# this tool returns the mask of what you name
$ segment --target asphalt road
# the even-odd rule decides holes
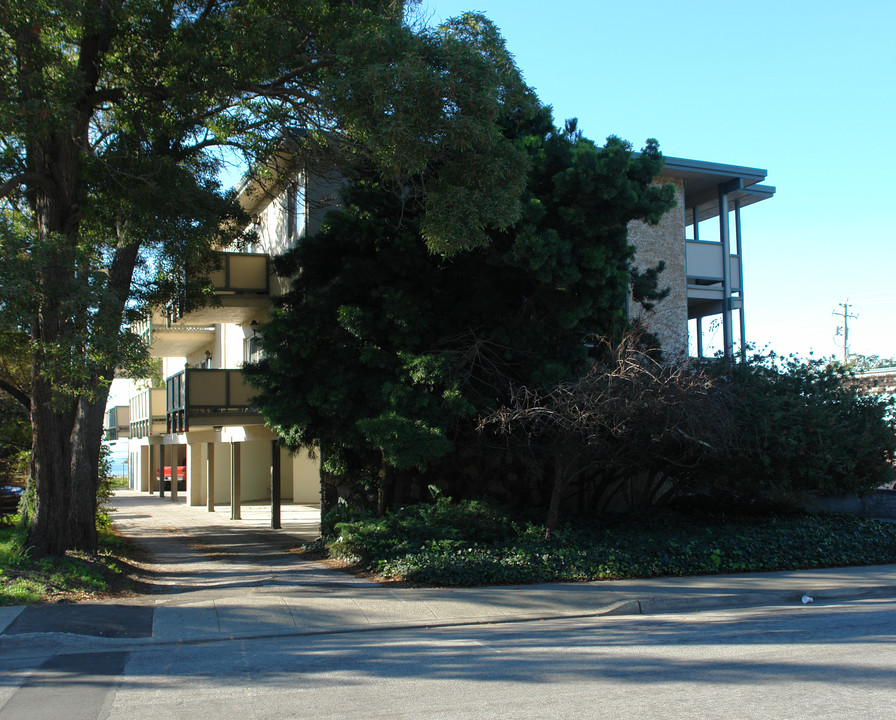
[[[328,633],[312,636],[107,648],[61,655],[50,643],[0,657],[0,720],[64,718],[220,720],[258,718],[656,718],[665,720],[710,718],[787,720],[791,718],[886,719],[896,718],[896,600],[866,600],[845,603],[646,616],[556,620],[434,629],[421,628]]]

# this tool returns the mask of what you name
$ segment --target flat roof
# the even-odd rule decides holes
[[[686,225],[693,224],[693,209],[697,209],[699,221],[718,216],[719,212],[718,187],[729,182],[736,185],[728,194],[731,210],[737,202],[741,208],[773,197],[776,191],[774,186],[760,184],[768,176],[765,169],[672,157],[665,157],[665,164],[659,175],[660,178],[677,178],[682,180],[684,187],[686,218]]]

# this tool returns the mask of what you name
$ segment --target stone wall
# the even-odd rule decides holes
[[[650,311],[646,311],[638,304],[630,300],[629,309],[630,317],[644,322],[648,330],[659,338],[666,360],[682,360],[687,358],[688,350],[686,261],[684,198],[682,181],[676,178],[663,178],[661,183],[674,185],[676,206],[667,212],[655,226],[638,221],[631,222],[628,228],[628,242],[637,249],[633,265],[641,270],[655,267],[661,261],[665,261],[665,268],[659,277],[659,288],[670,288],[669,295]]]

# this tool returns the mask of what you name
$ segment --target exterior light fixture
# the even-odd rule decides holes
[[[206,361],[210,361],[212,357],[212,355],[211,351],[207,350],[206,349],[205,354]]]
[[[251,220],[254,226],[255,225],[260,225],[261,220],[260,216],[256,213],[251,216]]]
[[[256,335],[257,329],[259,324],[257,320],[253,319],[250,324],[250,327],[253,335],[253,339]]]

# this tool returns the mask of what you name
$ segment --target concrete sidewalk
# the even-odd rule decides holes
[[[71,642],[87,637],[112,642],[187,642],[237,638],[355,631],[378,628],[470,624],[538,619],[653,613],[784,604],[800,605],[805,594],[817,601],[896,596],[896,565],[822,570],[606,582],[445,589],[389,587],[348,575],[290,553],[289,549],[316,536],[315,508],[294,506],[284,510],[284,530],[275,531],[264,527],[269,521],[265,511],[243,513],[247,520],[231,521],[228,513],[219,513],[125,490],[115,494],[115,523],[122,533],[144,547],[152,557],[144,566],[155,593],[113,603],[0,608],[0,648],[46,633],[65,633]]]

